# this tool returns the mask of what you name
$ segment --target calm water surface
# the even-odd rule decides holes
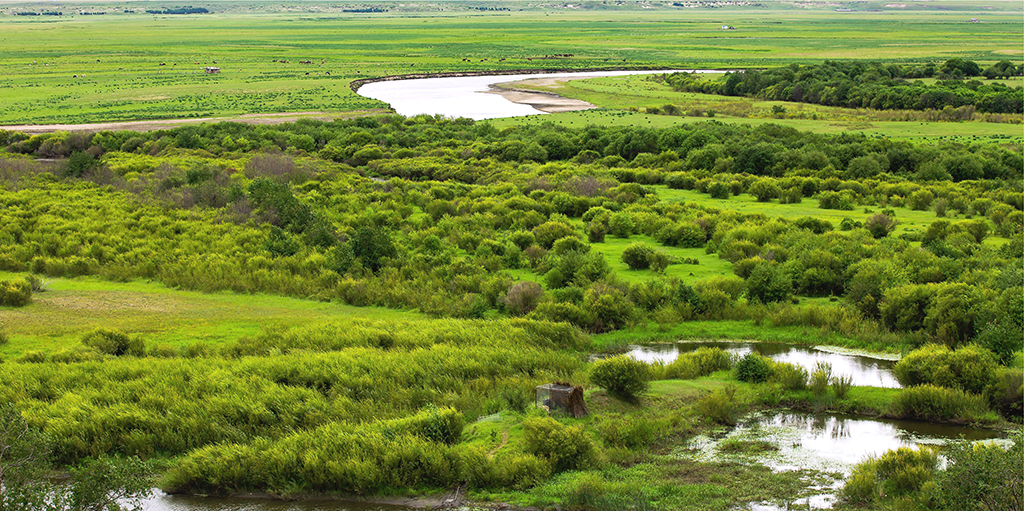
[[[792,471],[808,469],[835,475],[831,484],[811,487],[817,494],[790,503],[817,509],[830,508],[836,499],[835,495],[849,475],[854,465],[871,456],[877,456],[891,449],[924,445],[944,446],[951,440],[989,441],[1003,443],[1009,442],[1000,432],[986,430],[978,430],[956,426],[916,421],[882,420],[797,412],[770,412],[752,414],[742,419],[735,428],[724,430],[717,435],[696,437],[676,454],[681,457],[703,461],[728,461],[760,463],[777,471]],[[779,450],[753,454],[732,454],[719,451],[722,444],[728,441],[767,441]],[[786,509],[785,505],[766,503],[750,503],[750,509],[757,511],[772,511]]]
[[[631,346],[628,356],[647,362],[660,361],[666,363],[673,361],[682,353],[693,351],[701,347],[716,347],[740,356],[755,352],[777,361],[791,363],[804,367],[810,373],[818,362],[824,362],[832,365],[832,374],[836,376],[848,375],[853,378],[853,385],[892,388],[901,388],[892,373],[893,361],[866,356],[831,352],[821,348],[808,347],[768,343],[721,342],[680,342],[680,343]]]
[[[580,72],[502,75],[432,78],[375,82],[364,85],[356,92],[362,96],[386,102],[400,115],[413,116],[422,114],[469,118],[477,120],[540,114],[545,113],[528,105],[514,103],[497,94],[487,92],[492,84],[518,81],[536,78],[593,77],[620,76],[639,74],[652,74],[673,72],[677,70]]]

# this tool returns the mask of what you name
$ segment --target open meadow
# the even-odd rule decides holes
[[[1024,143],[1020,106],[1024,6],[1017,2],[618,2],[210,3],[195,5],[100,1],[75,4],[0,2],[0,134],[0,511],[279,509],[269,499],[299,500],[292,509],[370,509],[381,501],[400,509],[465,505],[576,511],[790,509],[1019,509],[1024,438]],[[698,77],[630,76],[505,84],[590,101],[596,109],[483,121],[426,114],[404,117],[352,90],[362,81],[404,75],[622,68],[714,70]],[[792,89],[825,61],[854,66],[818,84],[830,94],[925,70],[913,93],[949,106],[900,110],[869,99],[853,107],[805,103]],[[735,84],[762,74],[791,69],[791,81],[740,91]],[[790,99],[767,99],[766,87]]]

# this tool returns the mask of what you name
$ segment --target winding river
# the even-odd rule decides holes
[[[529,104],[517,103],[500,94],[495,84],[542,78],[557,79],[571,78],[576,79],[626,75],[672,73],[679,70],[627,70],[623,71],[605,71],[466,76],[382,81],[365,84],[358,89],[357,93],[365,97],[387,102],[399,114],[405,116],[426,115],[441,115],[454,118],[464,117],[476,120],[547,113]]]

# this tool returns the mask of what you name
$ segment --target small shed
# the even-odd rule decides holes
[[[565,383],[551,383],[536,386],[536,402],[537,406],[542,407],[550,411],[556,409],[560,409],[577,418],[581,418],[589,414],[583,398],[583,388],[579,386],[575,386]]]
[[[221,72],[221,69],[218,67],[205,67],[204,71],[205,71],[206,74],[216,74]]]

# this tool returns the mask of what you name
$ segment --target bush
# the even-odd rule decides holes
[[[855,467],[840,493],[840,499],[851,504],[864,505],[876,504],[883,500],[908,497],[912,501],[921,500],[920,492],[933,478],[938,465],[938,455],[932,447],[922,446],[916,450],[904,447],[888,451],[879,457],[866,460]]]
[[[735,425],[738,412],[734,398],[736,389],[736,385],[728,385],[723,389],[707,395],[698,401],[696,409],[701,416],[717,424],[730,425]]]
[[[1003,511],[1020,510],[1024,505],[1022,498],[1024,491],[1021,468],[1024,464],[1024,437],[1019,433],[1014,436],[1012,444],[1007,450],[1000,446],[981,443],[976,444],[963,440],[952,443],[946,452],[947,468],[938,475],[938,483],[940,499],[947,509],[958,510],[984,509],[992,511]]]
[[[880,239],[889,235],[894,230],[898,223],[896,220],[888,215],[881,213],[877,213],[868,218],[865,222],[864,226],[871,234],[875,239]]]
[[[106,354],[116,356],[128,355],[137,356],[145,356],[145,348],[141,338],[136,337],[132,338],[122,331],[114,329],[109,329],[99,328],[83,336],[82,343],[99,351]]]
[[[905,387],[927,384],[961,390],[976,394],[984,392],[986,388],[996,383],[997,364],[993,355],[989,350],[972,344],[953,351],[942,345],[929,344],[906,355],[894,367],[893,371],[897,380]]]
[[[598,452],[589,436],[580,426],[567,426],[549,417],[532,417],[523,421],[522,425],[525,433],[524,439],[527,452],[547,459],[554,471],[571,470],[581,470],[591,468],[597,465],[599,460]]]
[[[755,266],[746,282],[748,298],[756,302],[767,303],[788,301],[793,291],[791,279],[779,268],[771,263],[766,261]]]
[[[853,379],[851,375],[843,375],[841,376],[836,376],[832,378],[831,385],[833,391],[837,399],[843,399],[845,397],[852,386]]]
[[[509,313],[515,316],[519,316],[527,314],[535,309],[543,296],[544,292],[543,288],[537,283],[526,281],[516,283],[510,288],[507,294],[502,301]]]
[[[593,365],[590,372],[590,381],[596,385],[606,389],[610,393],[631,401],[636,401],[650,387],[650,367],[645,363],[624,355],[621,355],[596,361]]]
[[[768,380],[771,375],[771,360],[754,352],[747,354],[738,361],[734,368],[736,380],[754,383],[762,383]]]
[[[654,248],[645,243],[632,243],[624,249],[621,258],[622,262],[626,264],[630,269],[637,270],[642,270],[650,267],[650,261],[655,252]]]
[[[981,396],[969,394],[957,389],[950,389],[927,384],[901,390],[893,403],[893,412],[897,417],[917,419],[949,421],[968,421],[973,422],[990,421],[991,417],[987,416],[989,411],[985,399]]]
[[[612,214],[609,221],[609,228],[612,235],[621,238],[629,238],[634,232],[635,226],[630,214],[623,212]]]
[[[15,307],[21,307],[26,305],[31,302],[32,291],[32,287],[30,283],[24,280],[17,280],[9,281],[5,280],[0,282],[0,306]]]
[[[771,375],[768,381],[779,384],[783,388],[787,390],[803,390],[807,387],[808,379],[808,373],[806,369],[801,366],[791,363],[771,361]]]
[[[658,422],[643,416],[626,415],[624,416],[607,416],[600,421],[597,428],[602,437],[608,444],[618,447],[624,447],[630,449],[636,449],[648,446],[661,434],[663,427]]]
[[[814,395],[819,398],[824,396],[827,391],[832,378],[832,365],[824,362],[817,362],[814,371],[811,372],[809,385]]]
[[[731,365],[731,358],[729,353],[719,348],[712,348],[702,347],[692,352],[680,354],[673,362],[664,367],[664,379],[691,379],[706,376],[716,371],[729,369]]]

